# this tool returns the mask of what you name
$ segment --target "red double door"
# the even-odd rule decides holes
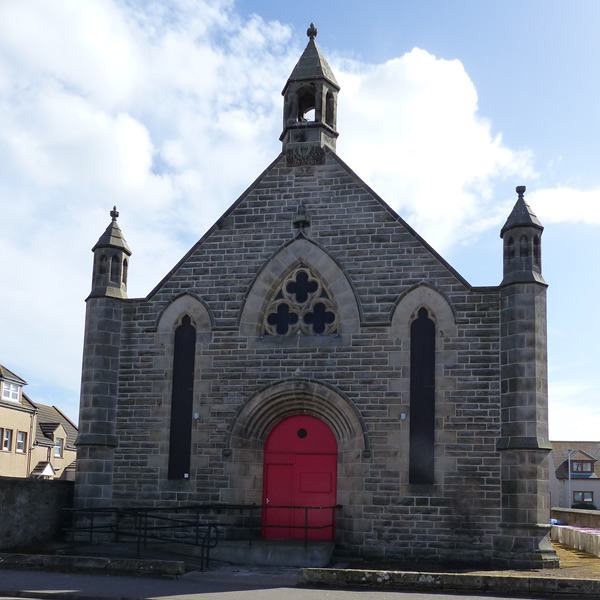
[[[276,425],[270,433],[266,443],[264,457],[264,482],[263,503],[266,507],[263,511],[263,535],[268,538],[291,539],[305,539],[304,523],[320,529],[308,529],[308,540],[332,540],[333,532],[329,525],[334,523],[334,510],[308,510],[299,507],[333,507],[336,503],[337,463],[337,443],[334,435],[324,422],[312,416],[300,415],[287,418]]]

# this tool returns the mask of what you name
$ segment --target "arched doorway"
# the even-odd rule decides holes
[[[263,511],[263,535],[268,538],[291,539],[305,539],[304,523],[321,529],[308,529],[308,540],[332,540],[333,534],[331,526],[334,516],[334,510],[307,510],[299,507],[332,507],[336,504],[337,486],[337,442],[330,428],[318,418],[306,415],[297,415],[285,419],[278,423],[270,433],[265,444],[263,482],[263,503],[266,507]]]

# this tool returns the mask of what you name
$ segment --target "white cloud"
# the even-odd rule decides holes
[[[600,188],[584,190],[567,187],[559,187],[555,188],[535,190],[528,196],[528,201],[536,214],[544,224],[557,223],[584,223],[600,225]]]
[[[598,422],[600,422],[600,408],[598,404],[596,386],[591,382],[580,382],[576,383],[566,380],[551,382],[549,398],[549,436],[551,440],[566,440],[590,441],[598,439]],[[576,428],[572,425],[576,420]]]
[[[108,213],[115,203],[121,213],[119,222],[133,252],[129,284],[130,296],[145,296],[218,217],[278,154],[282,119],[281,90],[302,50],[303,39],[292,39],[290,27],[254,16],[245,21],[235,14],[232,1],[172,0],[165,2],[91,0],[0,2],[0,211],[13,217],[0,240],[4,280],[11,282],[12,293],[0,295],[0,310],[6,321],[0,341],[0,361],[30,381],[41,380],[65,393],[68,414],[75,415],[79,382],[84,303],[90,287],[92,247],[111,219]],[[506,178],[534,178],[531,153],[509,149],[478,110],[476,88],[459,61],[440,60],[421,49],[376,66],[328,57],[342,88],[339,98],[339,155],[426,238],[440,250],[506,218],[507,204],[493,205],[498,183],[503,184],[501,196],[510,198],[514,184]],[[552,206],[550,189],[539,193],[540,205]],[[592,197],[586,197],[591,212],[596,211]]]
[[[341,61],[341,70],[338,77],[342,90],[339,103],[340,155],[364,177],[381,196],[416,228],[427,239],[440,249],[461,241],[506,216],[492,203],[496,184],[516,175],[529,179],[535,176],[531,153],[511,150],[503,144],[500,134],[492,134],[490,123],[479,115],[475,88],[460,62],[439,59],[423,50],[416,48],[403,56],[374,67]],[[351,136],[345,137],[346,131],[352,131]]]

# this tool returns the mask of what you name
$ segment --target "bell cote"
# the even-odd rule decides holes
[[[336,151],[337,127],[337,95],[340,89],[331,69],[315,43],[317,30],[312,22],[307,32],[309,41],[307,46],[287,81],[282,93],[284,98],[283,131],[280,137],[288,166],[320,164],[324,161],[324,147]]]
[[[102,297],[127,298],[127,287],[128,265],[131,252],[117,222],[119,214],[115,206],[110,213],[112,220],[103,234],[93,248],[94,258],[92,289],[89,297]]]

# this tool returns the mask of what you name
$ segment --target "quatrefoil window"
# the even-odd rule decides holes
[[[294,334],[315,335],[326,335],[338,333],[339,329],[336,307],[321,282],[307,267],[302,266],[297,268],[288,275],[278,289],[266,311],[263,325],[264,335],[290,335]]]

